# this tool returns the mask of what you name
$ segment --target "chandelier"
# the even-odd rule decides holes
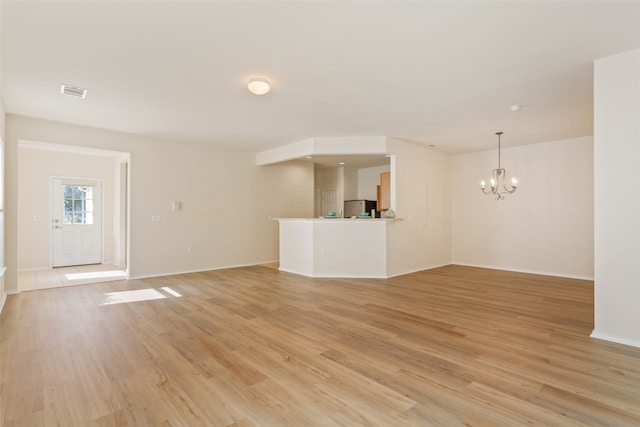
[[[486,184],[484,180],[481,181],[481,189],[484,194],[494,195],[496,200],[504,200],[504,194],[516,192],[518,182],[516,178],[511,178],[511,185],[506,184],[506,170],[500,166],[500,138],[503,132],[495,132],[498,137],[498,168],[493,170],[491,179],[490,180],[490,188],[486,188]]]

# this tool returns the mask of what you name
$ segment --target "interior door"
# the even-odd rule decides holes
[[[57,267],[102,263],[102,183],[98,180],[83,180],[59,178],[52,178],[52,266]]]

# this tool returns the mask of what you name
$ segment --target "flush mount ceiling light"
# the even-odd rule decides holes
[[[65,84],[61,85],[60,93],[62,94],[80,98],[84,99],[85,97],[86,99],[87,89]]]
[[[267,79],[261,78],[256,78],[249,79],[248,87],[249,91],[256,95],[264,95],[270,91],[270,85]]]
[[[500,159],[500,138],[503,132],[495,132],[498,137],[498,167],[492,171],[492,177],[490,181],[491,188],[487,189],[486,188],[485,180],[481,181],[481,189],[484,194],[494,195],[496,200],[504,200],[504,194],[516,192],[518,182],[516,178],[512,178],[510,187],[506,182],[506,169],[501,168]]]
[[[518,104],[513,104],[515,105],[511,105],[510,108],[512,112],[517,112],[521,110],[522,106]]]

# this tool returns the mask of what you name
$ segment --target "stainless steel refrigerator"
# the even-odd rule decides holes
[[[347,218],[354,216],[359,216],[362,212],[366,212],[370,213],[372,209],[376,209],[377,202],[370,200],[349,200],[344,202],[344,217]]]

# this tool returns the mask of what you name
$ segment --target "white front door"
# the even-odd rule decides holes
[[[58,267],[102,263],[102,183],[98,180],[52,178],[52,267]]]

